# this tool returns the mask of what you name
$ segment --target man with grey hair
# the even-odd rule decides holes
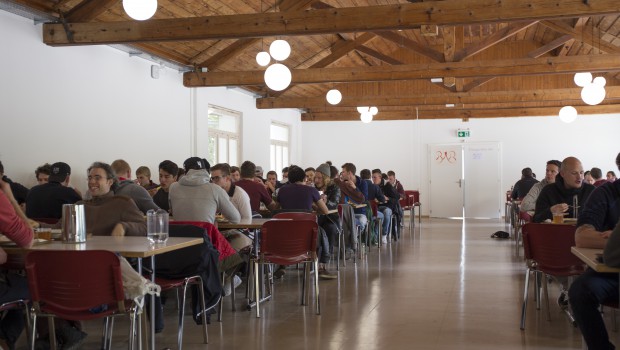
[[[520,210],[523,211],[534,211],[535,207],[536,201],[541,191],[546,185],[554,183],[557,175],[559,171],[561,164],[560,160],[548,160],[546,167],[545,178],[541,181],[533,185],[527,194],[523,199],[521,203]]]

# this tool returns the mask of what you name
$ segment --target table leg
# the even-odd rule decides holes
[[[150,307],[151,311],[150,330],[150,334],[151,350],[155,350],[155,300],[155,296],[151,294],[151,300]],[[151,256],[151,266],[152,270],[151,275],[151,282],[155,284],[155,270],[156,272],[155,263],[155,255]]]

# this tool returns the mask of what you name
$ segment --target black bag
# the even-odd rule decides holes
[[[508,232],[502,231],[498,231],[491,235],[491,238],[500,239],[506,239],[510,238],[510,234]]]

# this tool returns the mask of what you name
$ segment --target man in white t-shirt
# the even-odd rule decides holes
[[[214,165],[210,168],[211,174],[211,182],[218,185],[227,192],[233,205],[239,212],[241,216],[241,220],[249,220],[252,216],[249,196],[242,188],[234,185],[230,175],[230,166],[226,163],[222,163]]]

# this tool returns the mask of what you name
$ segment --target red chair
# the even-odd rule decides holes
[[[524,330],[528,295],[530,272],[539,273],[545,276],[571,277],[582,274],[585,270],[584,263],[571,252],[571,247],[575,245],[575,233],[576,227],[572,225],[561,225],[540,223],[527,223],[522,228],[524,248],[524,254],[526,258],[531,260],[527,267],[525,279],[524,295],[522,307],[522,314],[520,328]],[[547,313],[547,319],[550,320],[550,313],[546,280],[543,278],[542,283]]]
[[[519,257],[520,253],[520,246],[521,246],[523,242],[522,235],[521,230],[522,232],[522,227],[527,223],[531,222],[532,218],[530,214],[525,211],[519,211],[517,222],[516,226],[515,227],[514,235],[516,248],[516,256]]]
[[[301,304],[306,306],[308,293],[307,289],[307,280],[309,273],[309,264],[313,264],[314,271],[318,271],[318,258],[316,253],[317,247],[318,229],[318,225],[315,221],[305,220],[272,220],[263,224],[261,229],[260,244],[260,251],[258,255],[252,259],[254,268],[253,271],[256,295],[256,316],[260,318],[260,309],[261,293],[259,276],[260,266],[266,264],[292,265],[297,264],[305,264],[302,291]],[[316,304],[316,313],[320,315],[320,305],[318,279],[318,273],[314,273]],[[295,231],[295,235],[290,233]]]
[[[383,234],[382,229],[383,225],[382,224],[384,219],[380,219],[378,216],[378,203],[374,200],[370,200],[369,203],[372,211],[372,215],[374,219],[375,223],[377,227],[377,232],[378,248],[381,248],[382,242],[382,238]]]
[[[139,310],[133,302],[125,299],[119,258],[113,252],[100,250],[80,251],[34,251],[28,252],[25,264],[32,304],[32,325],[36,324],[37,316],[48,317],[49,325],[50,344],[56,344],[53,316],[68,320],[81,321],[104,318],[106,327],[105,334],[109,339],[104,339],[104,344],[111,344],[111,331],[106,328],[111,324],[110,318],[127,314],[130,318],[129,349],[133,349],[136,330],[136,320]],[[31,348],[34,349],[35,327],[31,327]],[[108,308],[100,312],[90,311],[95,308],[101,309],[102,304]]]
[[[421,223],[421,210],[420,195],[419,191],[415,190],[405,190],[405,194],[409,197],[408,198],[411,202],[408,204],[411,208],[411,216],[413,227],[415,224],[415,209],[417,206],[418,210],[418,222]]]
[[[288,212],[284,211],[278,213],[273,216],[273,218],[280,219],[306,220],[316,222],[317,220],[317,216],[315,213],[305,212]]]

